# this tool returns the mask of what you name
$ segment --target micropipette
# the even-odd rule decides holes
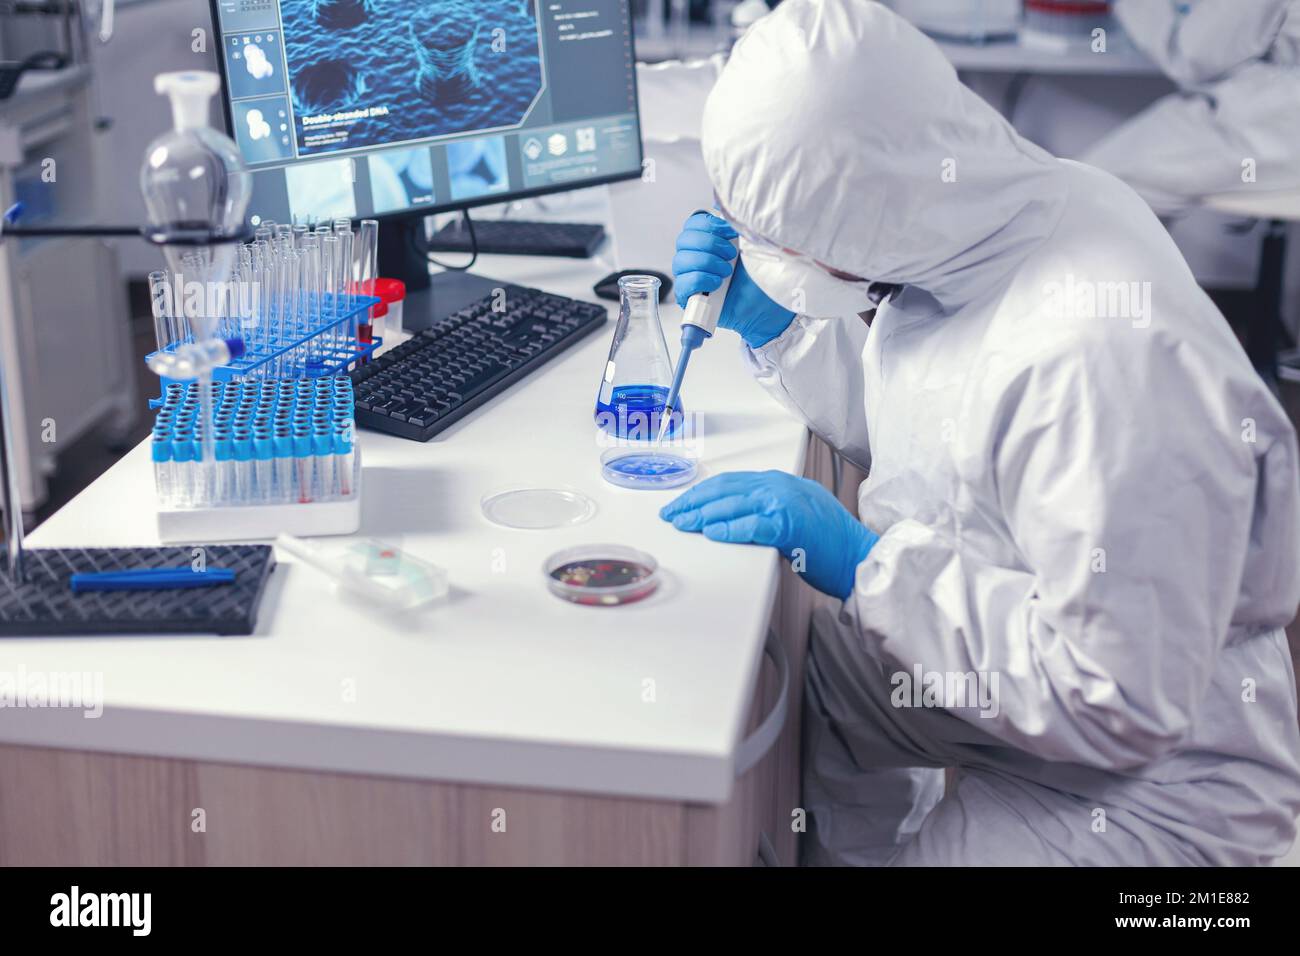
[[[694,295],[688,300],[683,313],[681,335],[681,347],[672,383],[665,404],[655,445],[660,445],[671,424],[673,411],[677,403],[691,353],[715,332],[732,276],[728,275],[713,293],[701,292]],[[731,245],[736,246],[734,238]]]

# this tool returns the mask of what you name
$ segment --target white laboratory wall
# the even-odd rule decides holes
[[[185,69],[217,69],[215,54],[216,45],[207,0],[118,0],[115,35],[108,45],[97,48],[94,55],[98,111],[111,123],[97,138],[95,149],[103,184],[95,214],[103,222],[144,222],[146,213],[137,180],[146,145],[171,125],[168,102],[153,92],[153,78],[157,73]],[[123,275],[142,275],[163,265],[159,251],[139,241],[122,241],[117,246]],[[206,30],[206,51],[194,51],[193,30]],[[219,107],[214,103],[213,122],[220,123]]]

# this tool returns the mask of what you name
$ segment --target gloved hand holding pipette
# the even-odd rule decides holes
[[[723,328],[736,331],[751,348],[758,348],[780,335],[789,326],[795,314],[772,301],[750,277],[738,255],[734,242],[738,233],[724,220],[715,215],[700,211],[688,218],[677,240],[672,267],[676,300],[683,309],[690,298],[698,294],[716,292],[727,278],[731,279],[717,324]]]
[[[736,245],[738,233],[724,220],[705,211],[697,211],[689,217],[678,239],[673,264],[674,279],[678,304],[684,309],[679,357],[665,407],[675,409],[691,354],[720,327],[736,330],[751,347],[758,347],[779,335],[792,321],[794,314],[773,302],[753,283],[740,260]],[[656,442],[661,442],[672,420],[665,415]]]

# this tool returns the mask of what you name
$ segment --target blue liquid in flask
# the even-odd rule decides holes
[[[608,403],[601,401],[598,395],[594,419],[602,429],[622,439],[654,441],[657,437],[661,418],[664,413],[668,392],[668,387],[652,385],[621,385],[613,389]],[[675,436],[681,433],[683,419],[680,396],[671,414],[667,436]]]

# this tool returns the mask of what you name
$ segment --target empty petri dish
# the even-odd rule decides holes
[[[656,560],[649,554],[626,546],[609,544],[591,544],[561,550],[548,558],[543,567],[548,587],[553,593],[571,602],[589,606],[616,606],[635,602],[647,597],[658,588],[660,579]]]
[[[653,448],[620,446],[606,450],[601,457],[602,476],[611,483],[626,488],[657,490],[676,487],[693,481],[697,474],[698,464],[696,459],[680,449],[672,448]]]
[[[578,491],[566,488],[511,488],[490,492],[482,498],[480,503],[483,514],[491,522],[509,528],[529,530],[551,529],[580,524],[590,519],[596,513],[596,505],[590,498]]]

